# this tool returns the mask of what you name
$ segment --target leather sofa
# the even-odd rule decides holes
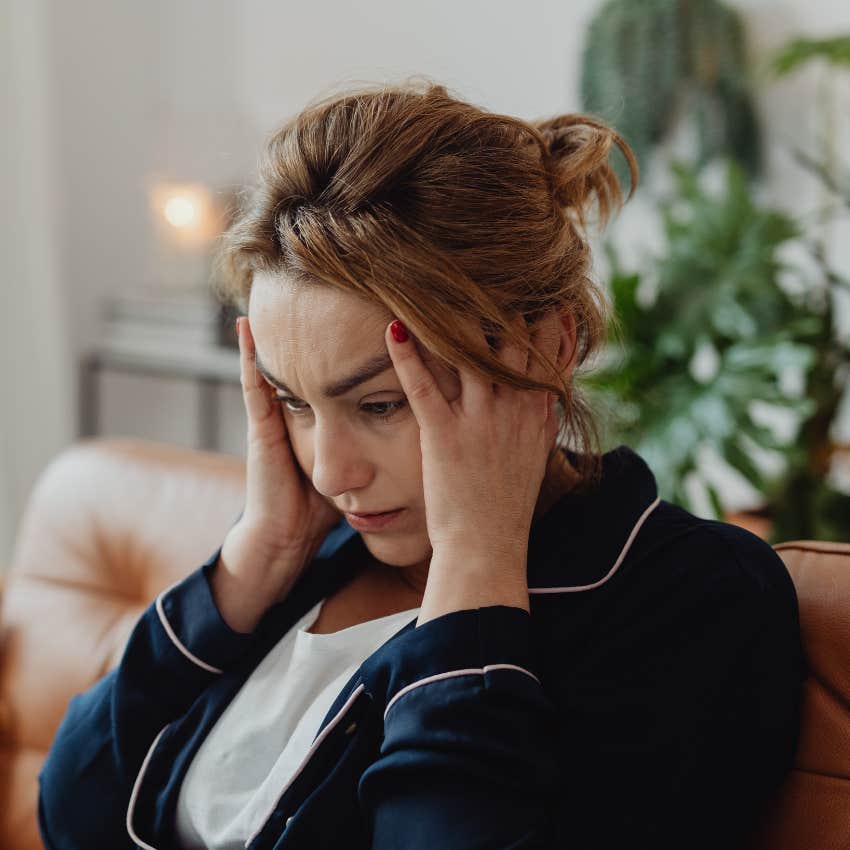
[[[244,505],[245,470],[243,458],[136,439],[95,438],[70,445],[50,462],[35,484],[18,530],[12,562],[7,568],[0,611],[0,849],[33,850],[41,847],[36,818],[38,772],[71,696],[86,689],[119,662],[126,639],[141,612],[162,589],[191,572],[218,547]],[[789,568],[799,595],[802,634],[810,673],[805,685],[801,738],[795,765],[742,850],[848,850],[850,846],[850,544],[810,541],[785,542],[775,547]]]

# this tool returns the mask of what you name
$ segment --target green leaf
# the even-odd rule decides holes
[[[776,53],[772,64],[775,72],[780,76],[784,75],[815,58],[820,58],[834,65],[850,65],[850,34],[826,39],[814,39],[796,38]]]
[[[734,438],[723,443],[722,453],[725,460],[735,469],[744,476],[749,483],[760,492],[765,492],[766,482],[760,468],[755,464],[750,456],[738,443]]]
[[[835,394],[824,377],[836,374],[823,358],[837,356],[838,346],[826,343],[831,331],[831,313],[809,308],[805,298],[792,298],[778,283],[779,275],[803,275],[780,259],[780,248],[800,237],[801,229],[791,217],[755,202],[741,166],[727,161],[719,192],[707,190],[700,170],[685,161],[672,164],[673,190],[658,206],[666,244],[656,257],[648,257],[640,269],[627,269],[618,264],[610,282],[623,333],[604,366],[588,377],[586,385],[604,405],[606,437],[639,451],[655,473],[661,497],[686,504],[688,496],[682,480],[696,468],[701,443],[709,442],[728,464],[768,499],[798,497],[778,495],[780,487],[756,462],[758,449],[774,453],[787,469],[808,462],[798,440],[788,439],[752,418],[753,402],[759,400],[783,409],[803,428]],[[710,344],[718,355],[717,371],[702,384],[689,372],[692,358],[702,344]],[[658,281],[657,296],[650,307],[637,303],[638,284],[650,276]],[[791,370],[800,376],[804,395],[790,395],[786,378]],[[792,289],[805,290],[808,280]]]
[[[705,488],[715,513],[713,519],[722,520],[726,513],[721,497],[715,488],[710,482],[706,482]]]

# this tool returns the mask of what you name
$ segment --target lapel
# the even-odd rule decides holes
[[[622,445],[602,455],[602,473],[597,486],[578,492],[568,492],[552,505],[545,515],[532,524],[529,537],[528,562],[528,585],[530,594],[570,593],[592,590],[609,580],[622,565],[640,529],[660,502],[655,477],[646,462],[628,446]],[[570,450],[563,450],[574,464],[579,456]]]
[[[320,600],[334,592],[353,577],[362,564],[366,547],[361,537],[346,523],[340,523],[331,530],[316,555],[314,565],[301,575],[286,600],[271,607],[259,623],[256,632],[257,639],[243,660],[216,680],[182,717],[165,727],[152,750],[134,805],[134,821],[146,824],[145,837],[149,836],[154,847],[171,847],[174,842],[174,820],[179,790],[192,759],[222,713],[259,663],[281,638]],[[298,787],[289,789],[297,793],[304,778]],[[346,697],[351,689],[346,686]]]

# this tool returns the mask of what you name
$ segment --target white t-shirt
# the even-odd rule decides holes
[[[364,660],[418,614],[420,607],[361,623],[329,634],[313,634],[306,631],[316,620],[324,600],[320,601],[295,624],[261,661],[216,722],[192,760],[178,796],[175,825],[177,838],[184,850],[243,850],[246,841],[264,822],[311,747],[321,723],[340,691]]]

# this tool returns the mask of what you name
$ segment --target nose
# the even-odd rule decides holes
[[[368,485],[373,475],[373,466],[355,430],[326,421],[322,423],[317,421],[313,431],[313,457],[312,482],[317,491],[328,498],[336,498],[348,491],[358,490]]]

